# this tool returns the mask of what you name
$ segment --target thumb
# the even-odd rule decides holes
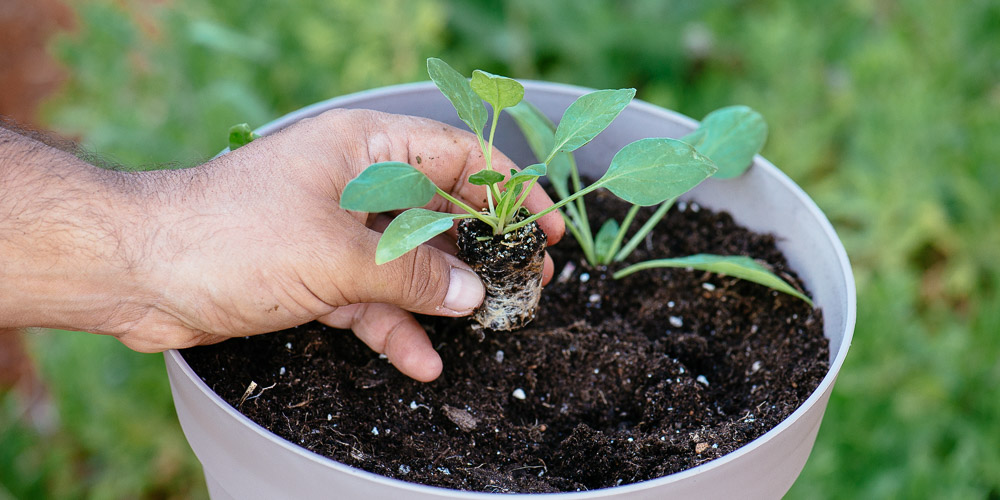
[[[380,233],[369,231],[361,244],[353,246],[348,284],[341,284],[342,288],[354,288],[347,296],[356,298],[355,302],[392,304],[412,312],[445,316],[463,316],[469,314],[483,302],[485,290],[478,276],[469,266],[456,257],[426,244],[421,245],[392,261],[379,265],[375,263],[374,255]]]

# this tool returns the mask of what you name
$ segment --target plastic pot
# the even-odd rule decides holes
[[[809,456],[837,375],[843,364],[853,335],[856,313],[855,286],[848,258],[833,228],[812,200],[793,182],[768,161],[758,156],[752,168],[740,178],[725,180],[709,179],[686,196],[711,209],[729,211],[737,222],[753,230],[776,234],[779,247],[812,293],[817,306],[822,308],[831,356],[830,371],[803,405],[775,428],[734,452],[686,471],[643,482],[588,492],[503,496],[510,499],[547,496],[568,500],[599,499],[727,498],[780,498],[793,484]],[[414,484],[369,473],[320,456],[276,436],[243,416],[207,387],[175,350],[164,354],[178,418],[192,448],[203,466],[211,498],[363,498],[367,500],[496,498],[495,494],[459,491]],[[332,108],[362,108],[428,117],[463,128],[451,106],[430,82],[382,88],[327,100],[289,114],[261,128],[258,133],[267,134]],[[629,142],[644,137],[679,137],[697,126],[691,118],[636,100],[600,135],[576,155],[582,172],[598,178],[616,151]],[[525,97],[555,121],[571,102],[589,89],[556,84],[527,81]],[[529,148],[511,121],[503,117],[495,145],[521,166],[533,162]]]

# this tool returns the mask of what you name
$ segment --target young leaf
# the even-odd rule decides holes
[[[252,141],[258,137],[246,122],[232,126],[229,130],[228,142],[230,150],[234,150]]]
[[[493,107],[494,112],[514,106],[523,99],[524,89],[522,85],[515,80],[505,77],[496,75],[480,70],[475,70],[471,80],[471,86],[475,93]]]
[[[555,125],[534,106],[527,101],[523,101],[516,105],[506,110],[513,118],[525,137],[531,149],[539,161],[543,161],[553,148]],[[560,198],[565,198],[569,193],[569,182],[572,166],[572,155],[568,153],[559,153],[554,156],[547,166],[547,178],[552,184]]]
[[[536,163],[538,164],[533,164],[525,168],[519,172],[512,173],[510,180],[505,185],[508,190],[514,185],[526,182],[536,177],[546,176],[546,166],[542,163]]]
[[[432,181],[424,174],[410,165],[402,162],[382,162],[371,165],[344,187],[339,204],[343,209],[374,213],[423,206],[433,198],[436,188]]]
[[[696,130],[681,140],[695,147],[698,151],[711,159],[719,169],[714,177],[721,178],[731,178],[739,176],[751,165],[754,155],[760,151],[767,137],[767,126],[762,116],[747,106],[731,106],[716,110],[707,115]]]
[[[375,258],[376,264],[380,265],[395,259],[437,235],[446,231],[452,227],[453,220],[457,217],[463,217],[454,214],[437,212],[419,208],[415,208],[404,212],[392,220],[384,232],[377,245]]]
[[[583,95],[570,105],[564,113],[555,132],[554,145],[547,158],[553,156],[559,151],[570,152],[588,143],[611,123],[631,101],[635,94],[635,89],[621,89],[617,90],[600,90]]]
[[[653,260],[639,263],[620,270],[613,274],[614,279],[619,279],[640,270],[663,267],[678,268],[688,268],[726,275],[760,284],[803,300],[813,307],[813,301],[753,259],[746,256],[725,256],[706,254],[697,254],[691,256],[678,258]]]
[[[595,251],[597,258],[603,263],[607,263],[605,258],[610,253],[619,230],[619,225],[617,221],[613,219],[608,219],[601,227],[595,237]]]
[[[442,60],[435,58],[428,58],[427,63],[428,74],[442,93],[452,104],[456,110],[460,119],[468,125],[472,131],[481,136],[487,120],[487,112],[482,100],[473,90],[467,79]]]
[[[498,172],[492,170],[484,169],[472,175],[468,178],[469,182],[474,185],[486,186],[495,184],[504,180],[504,175]]]
[[[646,206],[656,204],[685,193],[710,176],[717,170],[710,159],[699,153],[691,146],[677,140],[664,138],[648,138],[638,140],[625,146],[614,156],[606,174],[593,184],[605,187],[621,198],[631,203]]]

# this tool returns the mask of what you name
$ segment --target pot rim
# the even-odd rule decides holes
[[[695,467],[662,477],[614,487],[620,493],[637,492],[683,480],[739,459],[777,436],[817,404],[834,383],[845,361],[853,337],[856,321],[856,285],[846,251],[831,223],[811,198],[783,172],[762,156],[756,154],[753,167],[764,169],[795,195],[821,227],[828,240],[833,243],[839,269],[847,292],[841,305],[845,312],[844,333],[839,349],[832,358],[828,372],[807,399],[791,414],[776,426],[752,441],[732,452]],[[163,354],[212,402],[238,422],[248,427],[265,439],[318,464],[389,486],[405,488],[458,498],[497,498],[496,493],[466,491],[414,483],[376,474],[341,463],[294,444],[274,434],[251,420],[234,408],[208,387],[186,362],[178,350],[169,350]],[[430,88],[436,88],[433,82],[427,81],[380,87],[323,100],[285,115],[258,128],[255,132],[261,135],[271,134],[301,120],[335,108],[355,108],[355,103],[376,97],[392,95],[396,97],[425,92]],[[570,96],[576,96],[594,89],[573,85],[532,80],[519,80],[527,91],[538,90]],[[687,116],[635,98],[631,104],[644,112],[661,116],[694,129],[699,122]],[[538,498],[544,495],[569,499],[586,499],[604,495],[606,488],[581,492],[503,494],[505,498]]]

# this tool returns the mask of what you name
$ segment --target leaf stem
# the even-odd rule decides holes
[[[478,211],[444,191],[440,188],[436,188],[438,194],[447,200],[466,211],[472,216],[478,219],[494,228],[497,228],[497,218],[494,216],[485,216]]]
[[[531,190],[535,185],[539,177],[534,177],[530,182],[526,188],[523,191],[520,198],[516,202],[513,207],[511,211],[512,214],[516,214],[520,208],[523,204]]]
[[[617,254],[614,258],[614,262],[619,262],[625,259],[643,240],[646,236],[662,219],[672,206],[676,198],[672,198],[662,203],[654,213],[621,250]]]
[[[575,203],[576,210],[575,210],[581,232],[588,245],[592,248],[595,246],[593,234],[590,227],[589,218],[582,198],[577,198],[577,203]],[[572,187],[574,192],[578,192],[582,189],[582,184],[576,164],[575,160],[570,156],[570,171]],[[599,264],[596,260],[597,256],[591,252],[592,258],[588,259],[591,264],[595,266]]]
[[[486,153],[486,159],[487,165],[490,170],[494,170],[493,168],[492,159],[493,145],[495,134],[496,128],[498,123],[499,113],[500,109],[494,108],[489,138],[489,142],[488,143],[489,147]]]
[[[483,137],[481,131],[475,131],[481,150],[484,154],[488,167],[492,170],[491,161],[490,163],[489,154]],[[495,214],[495,210],[494,206],[493,197],[490,188],[487,188],[487,198],[489,210],[490,214]]]
[[[509,232],[517,229],[533,222],[539,218],[571,202],[576,199],[585,195],[601,187],[602,183],[595,183],[563,199],[542,211],[535,214],[517,223],[508,226],[506,231]],[[589,232],[589,227],[587,227],[587,231]]]
[[[593,263],[595,258],[594,253],[593,246],[584,244],[584,240],[580,234],[578,226],[562,211],[558,211],[563,218],[566,226],[570,231],[574,238],[579,242],[585,258],[589,262]]]
[[[605,255],[598,256],[602,264],[609,264],[616,255],[629,228],[640,208],[640,205],[632,205],[624,219],[612,244]]]

